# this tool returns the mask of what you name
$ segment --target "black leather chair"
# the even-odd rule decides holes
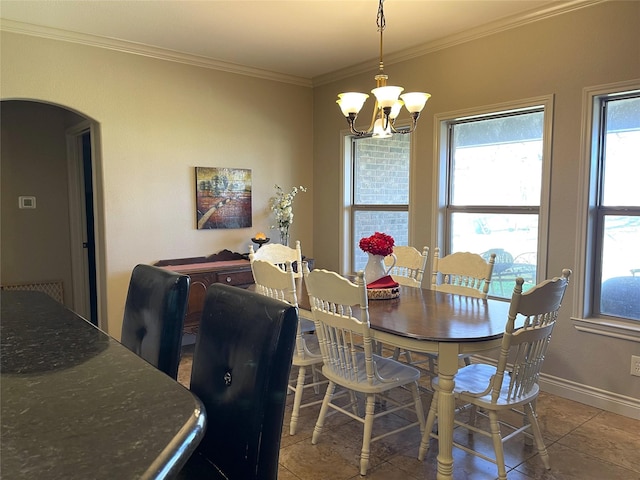
[[[207,415],[207,424],[204,436],[196,451],[179,474],[180,479],[277,480],[279,450],[287,392],[287,387],[295,341],[298,316],[296,309],[288,304],[253,292],[222,284],[213,284],[208,288],[194,354],[190,388],[203,402]]]
[[[149,265],[140,264],[135,267],[132,273],[126,301],[121,336],[121,343],[142,358],[176,380],[180,359],[183,328],[189,293],[190,277]]]

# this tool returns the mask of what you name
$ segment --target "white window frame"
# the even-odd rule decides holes
[[[575,269],[572,279],[575,294],[573,308],[575,314],[572,318],[575,328],[579,331],[628,340],[640,343],[640,321],[597,316],[590,311],[592,302],[590,280],[588,273],[593,271],[593,260],[591,254],[594,250],[595,232],[593,225],[595,221],[596,188],[593,179],[596,174],[598,149],[598,133],[599,127],[594,109],[599,103],[598,99],[629,91],[640,90],[640,79],[583,88],[582,102],[582,136],[580,157],[581,161],[579,173],[580,185],[578,220],[577,224]]]
[[[513,111],[526,110],[537,107],[542,107],[544,111],[543,142],[543,160],[541,176],[541,200],[538,214],[539,218],[538,239],[538,258],[544,260],[537,263],[537,279],[546,278],[546,266],[550,191],[552,138],[554,95],[546,95],[516,101],[497,104],[469,109],[443,113],[435,115],[434,157],[433,173],[434,183],[434,196],[431,232],[431,245],[443,248],[448,243],[445,237],[446,231],[446,198],[448,178],[447,163],[448,159],[447,142],[449,124],[457,120],[490,115]]]
[[[341,138],[341,155],[342,163],[340,184],[341,188],[341,201],[340,242],[339,263],[341,270],[341,274],[346,275],[351,273],[353,236],[354,236],[352,222],[354,214],[352,202],[353,194],[353,156],[352,141],[354,136],[347,130],[342,130],[340,134]],[[416,152],[416,135],[410,133],[409,176],[408,230],[409,245],[413,242],[413,233],[415,229],[414,210],[415,198],[416,164],[415,158]],[[397,128],[406,128],[406,125],[398,125]],[[392,206],[388,211],[399,210]],[[385,207],[380,210],[387,210]]]

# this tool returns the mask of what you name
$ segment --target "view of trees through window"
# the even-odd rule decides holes
[[[540,108],[520,112],[497,114],[449,123],[448,158],[447,227],[448,253],[466,251],[482,254],[487,260],[491,253],[496,253],[496,261],[490,292],[492,296],[509,298],[513,289],[515,277],[521,276],[526,280],[525,289],[536,284],[539,218],[542,179],[544,111]]]

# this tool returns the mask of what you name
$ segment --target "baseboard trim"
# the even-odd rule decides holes
[[[617,414],[640,420],[640,399],[619,394],[565,379],[542,373],[539,380],[539,384],[542,391]],[[495,359],[475,355],[474,357],[486,363],[495,364]]]
[[[541,374],[539,382],[542,391],[598,408],[628,417],[640,420],[640,401],[639,399],[618,394],[575,382],[545,374]]]

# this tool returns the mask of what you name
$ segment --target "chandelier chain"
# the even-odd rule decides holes
[[[379,5],[377,16],[377,20],[376,22],[378,29],[378,31],[382,32],[385,28],[386,24],[386,19],[385,21],[383,6],[384,0],[380,0]]]
[[[377,15],[377,21],[376,19],[377,28],[380,33],[379,63],[379,71],[381,75],[384,74],[383,51],[383,32],[386,26],[386,19],[385,19],[383,6],[384,0],[379,0],[379,5]],[[378,84],[379,87],[383,84]]]

